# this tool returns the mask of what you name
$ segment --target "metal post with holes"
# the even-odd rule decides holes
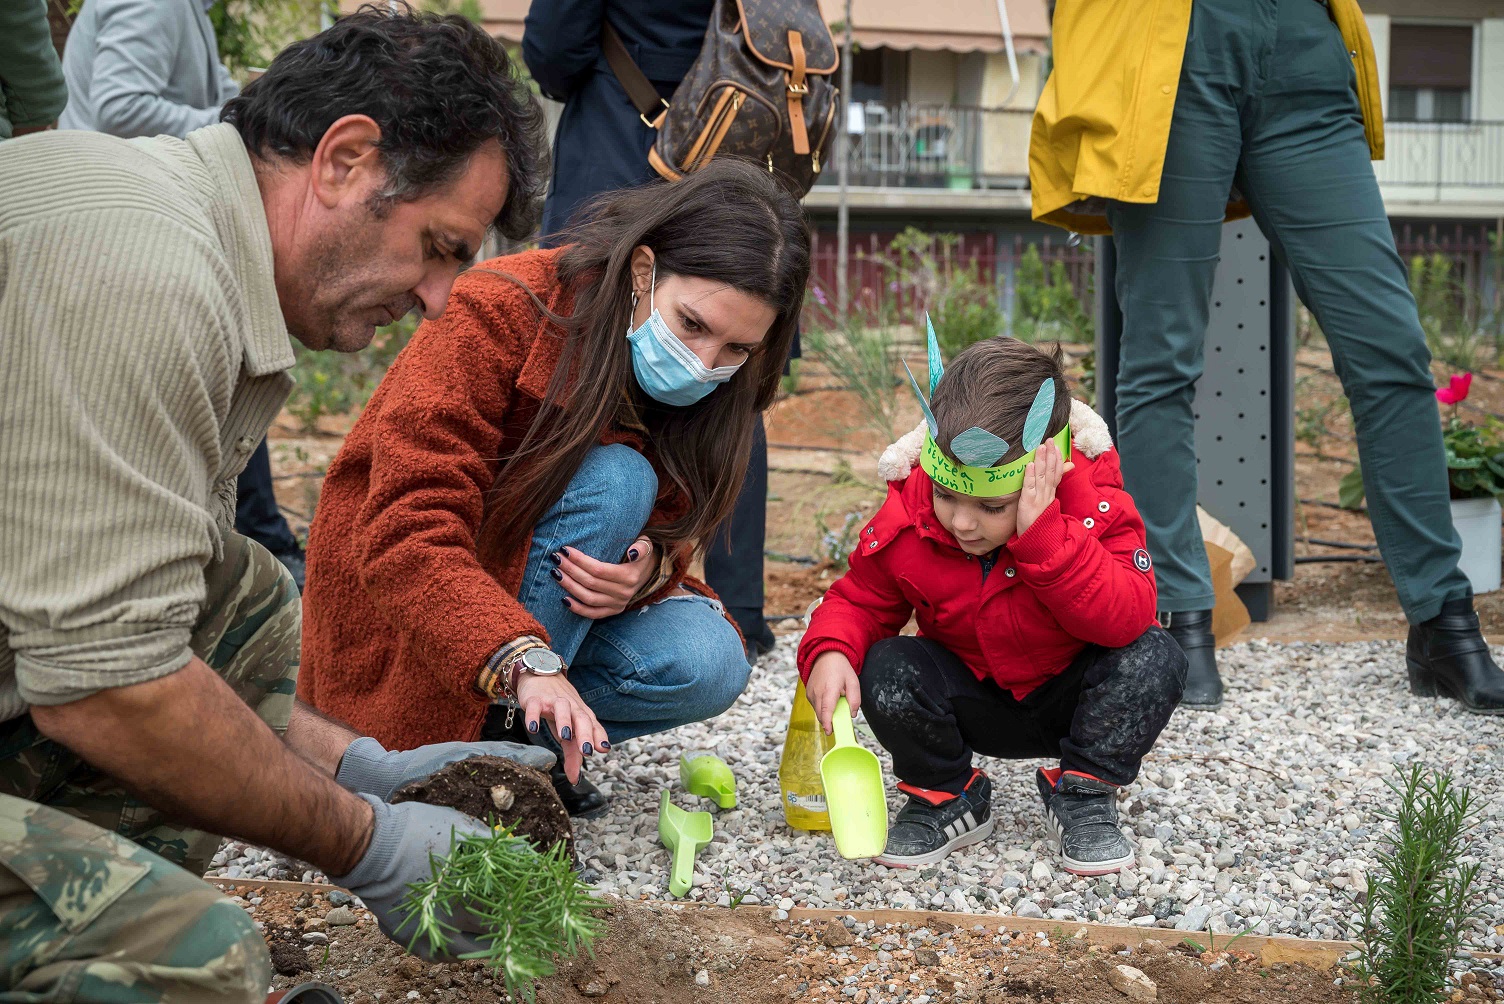
[[[1230,528],[1251,548],[1258,564],[1237,590],[1254,620],[1267,620],[1272,610],[1272,581],[1294,576],[1294,363],[1295,297],[1286,270],[1274,260],[1267,242],[1251,219],[1225,225],[1206,335],[1204,372],[1197,385],[1195,406],[1200,505]],[[1123,319],[1115,295],[1116,252],[1111,238],[1099,238],[1096,247],[1098,409],[1116,436],[1116,385]]]

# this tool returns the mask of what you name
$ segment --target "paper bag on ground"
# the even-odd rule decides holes
[[[1258,565],[1252,550],[1230,529],[1198,505],[1197,510],[1200,529],[1204,541],[1216,545],[1231,554],[1231,585],[1235,587],[1243,582],[1247,575]]]
[[[1218,545],[1207,541],[1206,546],[1215,598],[1215,604],[1212,615],[1212,630],[1218,648],[1230,644],[1242,630],[1250,624],[1251,619],[1246,607],[1235,592],[1232,575],[1235,559],[1233,553]]]

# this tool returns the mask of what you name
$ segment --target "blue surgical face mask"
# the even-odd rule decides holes
[[[670,406],[687,406],[700,401],[718,385],[729,380],[742,364],[712,368],[706,367],[696,354],[675,335],[655,307],[653,288],[656,283],[656,265],[654,265],[650,288],[650,314],[645,322],[634,330],[629,329],[627,337],[631,347],[634,374],[641,389],[656,401]]]

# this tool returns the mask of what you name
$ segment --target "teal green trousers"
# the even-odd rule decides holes
[[[1369,159],[1350,55],[1325,6],[1317,0],[1195,0],[1157,204],[1114,203],[1108,213],[1118,254],[1116,289],[1124,320],[1117,390],[1118,441],[1125,481],[1145,519],[1163,611],[1210,609],[1214,595],[1196,513],[1197,483],[1193,406],[1195,383],[1202,374],[1204,339],[1226,201],[1234,185],[1249,200],[1258,224],[1328,339],[1335,367],[1352,407],[1371,521],[1403,608],[1412,624],[1435,616],[1444,600],[1470,596],[1470,584],[1457,567],[1460,543],[1451,524],[1444,456],[1427,346]]]

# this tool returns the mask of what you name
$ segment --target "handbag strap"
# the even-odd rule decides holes
[[[651,114],[657,117],[668,105],[631,57],[623,41],[611,25],[603,19],[602,26],[602,51],[610,68],[636,108],[643,123],[651,127],[655,124],[647,117]]]

